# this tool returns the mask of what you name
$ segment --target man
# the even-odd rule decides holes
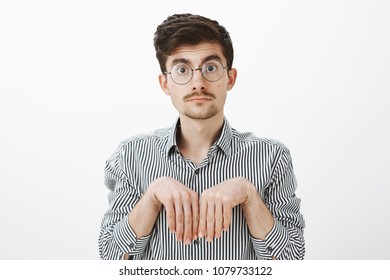
[[[304,221],[299,211],[300,199],[295,196],[296,183],[289,152],[285,146],[273,140],[257,138],[249,133],[240,133],[231,127],[224,115],[224,106],[228,91],[234,87],[238,71],[233,68],[233,48],[229,33],[215,21],[197,15],[179,14],[168,17],[157,29],[154,39],[156,53],[162,73],[158,76],[161,87],[179,113],[179,118],[172,127],[158,130],[148,135],[140,135],[123,142],[106,163],[106,185],[111,191],[109,195],[109,209],[103,218],[99,244],[101,258],[106,259],[303,259],[305,251],[303,235]]]

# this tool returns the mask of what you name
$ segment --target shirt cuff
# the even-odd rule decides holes
[[[142,253],[144,250],[148,242],[151,235],[150,235],[137,239],[135,234],[128,221],[128,218],[126,214],[125,218],[118,222],[114,230],[114,239],[116,243],[120,249],[124,254],[135,255]]]
[[[251,236],[251,238],[256,254],[259,259],[270,259],[274,258],[278,259],[287,245],[289,239],[287,230],[279,221],[275,220],[274,226],[266,237],[265,240],[257,239]]]

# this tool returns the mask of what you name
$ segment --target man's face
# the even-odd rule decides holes
[[[223,110],[226,99],[227,93],[234,85],[236,77],[236,69],[229,70],[223,69],[223,73],[221,78],[214,82],[206,80],[202,75],[201,69],[193,72],[192,78],[188,83],[180,85],[174,82],[170,74],[165,75],[163,74],[159,75],[160,84],[165,93],[170,96],[174,107],[178,110],[181,117],[185,116],[192,119],[209,119],[215,116],[223,116]],[[178,65],[188,65],[193,69],[202,67],[210,61],[219,62],[226,67],[226,60],[222,53],[220,45],[212,43],[202,43],[194,46],[182,46],[176,49],[168,58],[166,64],[168,72],[171,72],[174,67]],[[178,72],[183,70],[179,67]],[[210,72],[214,69],[211,66]]]

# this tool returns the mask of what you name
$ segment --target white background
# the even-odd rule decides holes
[[[390,75],[390,5],[387,1],[194,1],[1,1],[0,9],[0,259],[98,259],[97,241],[102,217],[107,208],[107,190],[104,186],[104,163],[122,140],[135,134],[171,125],[177,114],[159,87],[157,77],[159,70],[152,42],[155,29],[169,14],[186,12],[197,13],[217,20],[230,31],[235,50],[234,66],[238,69],[238,80],[227,101],[226,114],[232,126],[241,131],[251,131],[258,136],[279,139],[290,149],[299,186],[296,194],[302,198],[302,211],[306,220],[306,259],[390,259],[389,191],[390,143],[389,127]]]

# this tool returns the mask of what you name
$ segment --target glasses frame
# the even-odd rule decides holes
[[[203,69],[204,65],[206,65],[208,61],[207,61],[201,66],[203,67],[193,68],[189,65],[188,64],[183,62],[178,64],[184,64],[188,66],[191,71],[191,75],[188,81],[184,83],[180,83],[176,81],[172,78],[172,69],[171,72],[164,71],[163,74],[168,74],[170,75],[173,82],[179,85],[183,85],[187,84],[192,80],[194,71],[198,70],[201,71],[202,77],[206,80],[210,82],[216,82],[222,78],[223,76],[223,71],[222,74],[217,80],[210,80],[206,78]],[[222,69],[227,69],[229,72],[230,68],[226,66],[224,66],[219,60],[213,60],[217,62],[222,66]],[[172,68],[173,69],[177,64],[175,64]],[[214,61],[212,60],[211,60],[209,61]]]

